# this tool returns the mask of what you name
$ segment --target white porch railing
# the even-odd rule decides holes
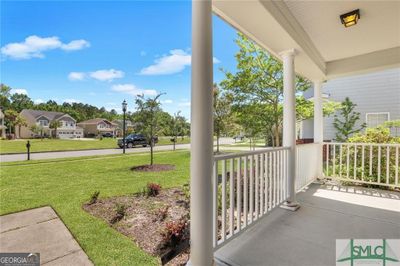
[[[218,248],[225,242],[232,239],[243,230],[251,224],[285,201],[288,197],[288,160],[289,148],[272,148],[248,152],[214,156],[214,163],[213,188],[213,231],[214,239],[213,243],[214,249]]]
[[[358,143],[325,143],[324,168],[326,176],[345,181],[370,184],[391,187],[400,187],[399,180],[399,170],[400,144],[380,144]]]
[[[323,161],[319,159],[322,155],[321,144],[313,143],[303,144],[296,145],[297,172],[296,174],[295,187],[297,193],[299,191],[314,181],[318,176],[318,169],[317,165],[318,163]]]

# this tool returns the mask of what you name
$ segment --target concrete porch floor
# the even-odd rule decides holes
[[[335,251],[336,239],[345,239],[354,238],[363,239],[400,238],[400,193],[381,190],[352,187],[341,187],[334,185],[327,185],[311,184],[308,188],[297,194],[301,207],[298,211],[294,212],[278,208],[265,216],[245,232],[218,250],[215,254],[217,265],[276,265],[283,266],[287,265],[310,266],[335,265]]]

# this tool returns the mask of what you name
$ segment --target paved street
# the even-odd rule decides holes
[[[123,149],[116,148],[114,149],[88,150],[78,151],[52,152],[32,153],[31,160],[51,159],[75,157],[90,156],[104,155],[121,154]],[[23,161],[27,159],[27,154],[11,154],[9,155],[0,155],[0,162],[4,162]],[[136,148],[126,149],[126,153],[141,153],[149,151],[151,149],[148,147],[138,147]],[[167,151],[173,149],[173,145],[163,145],[161,146],[155,146],[154,149],[156,151]],[[230,144],[235,141],[231,138],[220,138],[220,145],[226,144]],[[180,144],[176,145],[176,149],[190,149],[190,144]],[[235,149],[240,150],[248,150],[248,147],[235,147]]]

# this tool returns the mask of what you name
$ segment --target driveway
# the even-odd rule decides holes
[[[86,150],[78,151],[51,152],[31,153],[30,159],[33,160],[51,159],[76,157],[91,156],[104,155],[121,154],[123,149],[116,148],[114,149]],[[0,155],[0,162],[6,162],[23,161],[27,160],[27,154],[9,154],[7,155]],[[151,149],[148,147],[142,147],[136,148],[126,149],[126,153],[140,153],[147,152]],[[173,149],[173,145],[167,145],[157,146],[157,144],[154,148],[155,151],[167,151]],[[230,144],[235,141],[231,138],[220,138],[220,144]],[[190,144],[177,144],[175,149],[190,149]]]

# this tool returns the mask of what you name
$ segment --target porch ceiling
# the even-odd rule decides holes
[[[213,0],[213,7],[214,13],[251,38],[274,55],[279,57],[279,52],[294,48],[299,52],[295,61],[296,70],[299,74],[311,79],[328,79],[341,76],[400,66],[400,1],[394,1],[273,1],[261,0],[239,1]],[[355,9],[360,9],[360,19],[358,24],[352,27],[346,28],[340,23],[339,15]]]

